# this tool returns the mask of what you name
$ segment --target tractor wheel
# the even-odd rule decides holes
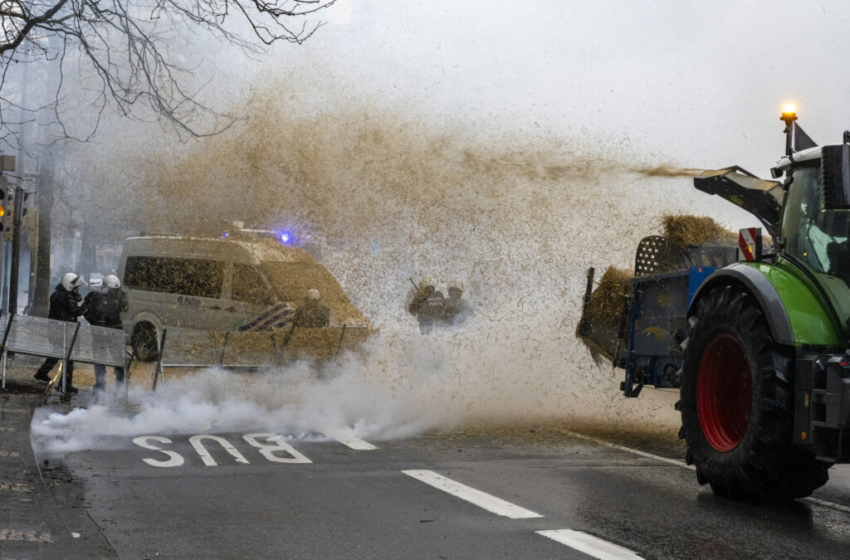
[[[690,321],[690,331],[684,355],[683,376],[679,404],[683,425],[679,435],[688,442],[687,462],[696,466],[697,478],[700,484],[709,483],[715,494],[730,498],[786,500],[808,496],[827,481],[829,464],[817,461],[813,454],[792,445],[793,409],[793,350],[782,347],[773,341],[765,318],[755,298],[735,286],[721,286],[715,288],[698,303],[696,314]]]
[[[131,339],[131,343],[137,358],[139,361],[148,362],[155,360],[158,354],[156,328],[149,323],[145,322],[135,325]]]

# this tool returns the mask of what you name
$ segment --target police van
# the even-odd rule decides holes
[[[323,303],[331,309],[330,327],[366,328],[369,322],[351,302],[331,274],[306,251],[274,240],[242,240],[161,236],[128,238],[124,244],[118,274],[127,292],[129,307],[124,319],[124,326],[139,360],[150,360],[156,356],[161,329],[171,327],[202,330],[227,331],[256,330],[286,326],[309,288],[320,290]]]

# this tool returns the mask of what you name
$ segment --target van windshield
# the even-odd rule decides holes
[[[281,301],[290,302],[299,302],[303,300],[308,289],[317,289],[320,293],[323,300],[328,304],[339,303],[349,303],[349,300],[339,285],[325,268],[320,265],[309,263],[285,262],[264,262],[259,266]]]

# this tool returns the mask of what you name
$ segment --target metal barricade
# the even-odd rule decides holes
[[[101,327],[82,325],[70,355],[72,361],[118,367],[124,367],[126,359],[126,336],[123,329],[113,329]]]
[[[253,368],[272,366],[279,362],[281,345],[285,336],[285,331],[281,329],[273,331],[257,332],[204,331],[172,328],[167,330],[167,338],[160,342],[162,349],[160,364],[162,368],[198,368],[202,367]]]
[[[341,350],[354,348],[361,344],[369,334],[368,329],[359,327],[303,328],[290,327],[263,331],[206,331],[176,328],[164,329],[157,344],[159,357],[154,371],[152,389],[155,390],[159,382],[165,383],[163,374],[165,368],[194,368],[217,367],[228,369],[259,369],[280,366],[285,360],[309,358],[324,361],[335,357]]]
[[[88,325],[22,315],[10,316],[5,326],[2,348],[2,387],[5,388],[6,374],[6,359],[9,352],[18,354],[71,361],[117,367],[126,367],[128,358],[126,350],[127,340],[123,330]]]
[[[218,365],[225,335],[223,332],[194,330],[174,328],[168,328],[166,341],[160,340],[158,345],[163,347],[160,357],[160,366],[164,368],[171,367],[183,367],[187,368],[200,367],[207,367]]]

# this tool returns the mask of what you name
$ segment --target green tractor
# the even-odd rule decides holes
[[[593,284],[593,268],[588,273],[588,287],[578,336],[626,372],[621,388],[628,397],[637,397],[644,386],[680,389],[681,437],[687,441],[687,463],[695,465],[698,483],[709,484],[716,494],[733,498],[793,499],[807,496],[828,481],[828,468],[850,458],[850,209],[850,134],[846,131],[841,145],[817,146],[797,124],[794,106],[785,106],[781,119],[785,122],[786,153],[771,171],[774,181],[762,180],[737,167],[703,173],[694,179],[696,189],[725,198],[755,215],[772,239],[770,252],[761,245],[761,227],[741,230],[737,245],[693,246],[675,255],[665,250],[663,237],[644,238],[637,251],[635,272],[624,300],[619,328],[595,324],[587,312]]]

